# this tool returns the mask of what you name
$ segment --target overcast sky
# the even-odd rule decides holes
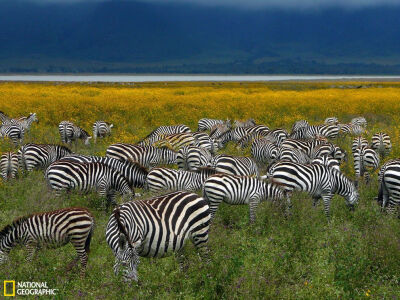
[[[142,2],[169,3],[181,3],[196,4],[226,6],[261,8],[259,7],[291,8],[295,9],[302,8],[311,8],[309,9],[332,7],[357,8],[385,5],[400,5],[400,0],[135,0]],[[112,0],[31,0],[31,1],[43,3],[82,2],[95,2],[114,1]]]

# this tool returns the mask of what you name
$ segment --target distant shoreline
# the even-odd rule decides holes
[[[377,82],[396,82],[400,81],[400,75],[387,76],[371,75],[226,75],[208,74],[210,75],[198,74],[183,75],[177,74],[137,74],[133,75],[129,74],[120,74],[116,75],[112,74],[43,74],[39,75],[17,74],[0,74],[0,82],[89,82],[116,83],[122,83],[169,82],[251,82],[296,81],[354,81]]]

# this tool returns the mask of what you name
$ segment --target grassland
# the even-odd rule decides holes
[[[212,263],[207,266],[200,263],[193,247],[189,243],[186,251],[191,265],[186,273],[181,273],[174,257],[156,260],[143,258],[139,267],[140,283],[124,284],[112,272],[114,257],[106,243],[104,233],[109,214],[98,209],[101,199],[94,194],[56,197],[48,191],[41,171],[34,171],[14,181],[0,183],[0,227],[7,225],[18,216],[70,206],[86,206],[95,214],[96,224],[86,278],[81,279],[77,268],[66,270],[67,263],[76,255],[71,245],[53,250],[41,249],[32,262],[25,262],[25,250],[20,247],[10,253],[10,261],[0,268],[0,280],[33,281],[46,281],[49,287],[59,289],[57,299],[80,297],[92,299],[176,299],[235,299],[239,298],[296,299],[353,299],[373,298],[398,299],[400,294],[400,224],[397,218],[382,214],[373,199],[377,193],[376,172],[370,186],[360,185],[361,198],[355,212],[348,211],[342,198],[335,196],[331,210],[333,219],[328,224],[321,207],[312,208],[310,197],[304,194],[294,195],[293,217],[285,219],[282,207],[268,203],[260,204],[255,225],[248,225],[248,207],[221,205],[210,233],[210,247],[212,251]],[[71,120],[90,131],[93,121],[103,119],[115,124],[113,135],[89,147],[79,144],[73,147],[74,151],[86,154],[104,155],[106,147],[113,142],[135,143],[159,125],[184,123],[195,130],[201,117],[243,119],[251,117],[272,128],[283,127],[289,130],[293,121],[306,119],[313,123],[319,123],[329,116],[337,116],[343,123],[360,114],[368,119],[368,137],[378,131],[385,131],[391,136],[394,147],[390,158],[400,157],[400,83],[367,83],[371,87],[364,89],[346,89],[332,88],[332,83],[293,83],[172,83],[123,85],[119,84],[66,84],[0,83],[0,109],[13,117],[36,112],[41,122],[34,125],[24,141],[40,143],[59,143],[57,124],[62,120]],[[351,139],[347,137],[333,141],[349,151]],[[354,178],[351,158],[343,167],[344,173]],[[0,151],[13,150],[11,143],[0,141]],[[222,152],[240,154],[232,143]],[[243,154],[250,155],[247,148]]]

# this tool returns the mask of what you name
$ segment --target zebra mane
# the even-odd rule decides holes
[[[19,218],[18,218],[14,220],[11,224],[5,226],[0,232],[0,240],[1,240],[9,234],[12,230],[20,225],[26,221],[31,216],[24,216]]]

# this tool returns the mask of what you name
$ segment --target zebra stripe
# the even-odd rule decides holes
[[[226,125],[229,129],[231,126],[231,122],[228,118],[226,121],[222,120],[214,119],[203,118],[198,121],[198,131],[202,131],[211,130],[213,126],[218,125]]]
[[[94,228],[94,219],[91,213],[85,208],[66,208],[58,210],[26,216],[16,220],[10,225],[8,225],[0,231],[0,263],[7,261],[9,252],[18,244],[22,244],[28,248],[27,260],[31,260],[34,254],[35,249],[42,244],[49,245],[53,247],[62,247],[70,242],[74,247],[80,260],[82,268],[82,274],[85,273],[90,247],[90,243]]]
[[[354,160],[354,167],[356,179],[355,183],[357,187],[360,177],[365,177],[366,183],[369,183],[370,176],[368,170],[368,169],[372,169],[371,172],[375,171],[379,166],[380,161],[379,156],[374,150],[368,147],[363,147],[361,148],[357,148],[353,154]]]
[[[91,137],[90,136],[85,130],[77,126],[73,123],[69,121],[63,121],[59,123],[59,131],[61,138],[62,143],[65,143],[69,144],[73,141],[76,141],[77,139],[81,139],[84,141],[85,145],[89,145]]]
[[[332,168],[337,170],[340,171],[340,164],[339,160],[336,159],[329,156],[322,156],[312,159],[311,162],[313,164],[319,164],[325,166],[329,168]]]
[[[212,126],[210,130],[210,138],[218,139],[219,138],[226,132],[229,130],[230,130],[230,126],[229,126],[226,124],[217,124],[213,126]]]
[[[16,177],[18,170],[18,157],[17,153],[13,152],[6,152],[1,155],[0,160],[0,169],[1,175],[4,180],[12,179],[16,178]]]
[[[324,124],[331,125],[337,125],[339,122],[337,117],[329,117],[325,119]]]
[[[238,143],[239,143],[240,148],[244,148],[248,145],[250,141],[253,141],[257,139],[265,139],[271,141],[272,143],[276,143],[277,146],[280,146],[282,142],[286,139],[287,139],[288,135],[287,131],[283,129],[275,129],[270,131],[254,132],[249,134],[240,139]]]
[[[174,164],[176,160],[177,153],[169,149],[163,148],[158,148],[150,146],[143,146],[130,144],[118,143],[109,146],[106,151],[106,156],[114,158],[120,160],[130,160],[138,163],[143,166],[147,168],[151,166],[162,164]]]
[[[147,179],[147,185],[150,192],[159,192],[163,190],[178,191],[178,190],[193,191],[199,190],[203,185],[204,181],[211,175],[215,174],[215,170],[210,169],[206,168],[200,169],[197,173],[188,171],[171,169],[165,168],[153,168],[149,173]]]
[[[19,124],[3,124],[0,128],[0,138],[3,138],[8,137],[12,142],[15,146],[22,143],[24,136],[24,131],[21,125]]]
[[[220,143],[217,139],[211,138],[210,137],[207,133],[201,132],[195,132],[194,131],[193,136],[195,138],[195,142],[194,145],[198,147],[207,149],[209,151],[214,154],[217,151],[221,148],[222,148],[222,143]]]
[[[383,165],[379,173],[379,182],[378,201],[381,205],[382,209],[386,209],[390,213],[395,213],[396,209],[400,203],[400,159],[395,159]]]
[[[227,131],[218,138],[222,144],[223,145],[230,141],[240,141],[243,137],[253,133],[270,132],[269,127],[268,127],[264,125],[256,125],[258,126],[246,127],[238,127],[231,129]]]
[[[265,163],[269,164],[274,162],[278,159],[279,155],[279,148],[276,144],[271,142],[267,137],[267,139],[261,138],[263,139],[257,139],[253,141],[251,148],[251,154],[252,156],[258,164],[265,164]]]
[[[160,148],[162,147],[166,147],[175,151],[177,151],[181,148],[185,146],[195,145],[196,143],[196,139],[194,138],[192,133],[179,133],[177,134],[173,134],[165,136],[160,140],[159,140],[152,144],[152,146]]]
[[[320,145],[322,145],[327,143],[326,139],[321,138],[312,140],[311,141],[307,140],[298,140],[289,138],[284,141],[281,145],[282,148],[292,148],[299,149],[306,153],[310,157],[314,149]]]
[[[352,153],[354,153],[355,152],[357,148],[368,147],[369,143],[367,139],[363,137],[359,136],[354,139],[352,143]]]
[[[115,205],[115,194],[118,192],[123,195],[127,195],[131,199],[134,195],[133,188],[130,187],[126,179],[118,172],[100,163],[81,163],[66,161],[60,161],[52,164],[46,169],[45,177],[50,188],[56,191],[58,194],[62,191],[68,191],[72,189],[78,190],[86,193],[92,190],[96,190],[99,195],[107,198],[106,207],[107,209],[110,204]]]
[[[338,135],[339,131],[339,127],[336,125],[318,125],[316,126],[313,125],[309,126],[300,128],[294,132],[290,135],[290,138],[295,139],[312,139],[318,137],[332,138],[336,138]]]
[[[59,145],[43,144],[26,144],[21,147],[18,152],[18,157],[20,166],[24,170],[31,171],[36,168],[40,169],[44,169],[48,167],[52,163],[62,158],[63,157],[72,153],[71,150],[64,146]]]
[[[293,134],[300,129],[306,127],[310,126],[311,125],[307,122],[309,121],[303,120],[298,120],[300,121],[296,121],[292,126],[291,132],[291,136]]]
[[[351,123],[347,124],[339,124],[339,133],[342,135],[346,135],[348,134],[352,136],[357,136],[361,135],[366,131],[365,127],[362,126],[358,124],[354,124]]]
[[[382,158],[386,156],[391,152],[392,146],[390,138],[388,134],[381,132],[377,133],[372,136],[371,148],[377,151]]]
[[[222,174],[217,174],[209,177],[205,182],[203,188],[203,196],[205,200],[207,200],[210,206],[211,218],[213,218],[222,200],[226,203],[234,205],[245,204],[249,204],[249,214],[250,222],[255,222],[255,212],[260,202],[270,199],[277,200],[282,200],[285,196],[283,191],[278,186],[264,182],[256,178],[245,176],[238,176]]]
[[[111,130],[113,126],[113,124],[108,123],[104,121],[96,121],[93,125],[93,133],[94,143],[95,141],[96,143],[97,137],[102,138],[111,135]]]
[[[311,163],[311,159],[310,158],[305,152],[300,149],[292,148],[279,148],[278,151],[278,160],[281,161],[291,162],[298,163],[307,164]]]
[[[252,158],[248,157],[236,157],[229,155],[217,155],[212,158],[209,163],[208,167],[215,169],[216,173],[224,173],[233,175],[246,176],[259,176],[258,168],[256,162]]]
[[[325,144],[319,145],[312,149],[310,156],[311,159],[325,157],[323,156],[328,156],[332,158],[336,159],[340,162],[342,162],[346,160],[346,152],[339,147],[331,143],[327,143]]]
[[[138,145],[145,146],[150,146],[154,144],[156,142],[162,140],[165,136],[174,134],[185,133],[190,133],[191,131],[189,127],[181,124],[182,125],[162,126],[161,126],[152,131],[152,132],[139,142],[138,141]]]
[[[352,208],[358,201],[359,195],[355,186],[352,181],[348,179],[345,175],[338,171],[319,164],[312,164],[308,165],[286,162],[280,162],[272,166],[269,170],[267,177],[271,179],[272,182],[283,186],[285,190],[291,191],[295,190],[308,192],[314,199],[314,206],[321,197],[324,203],[324,208],[326,216],[329,218],[331,200],[334,194],[338,194],[345,198],[347,205]],[[288,209],[291,208],[290,198],[288,196]]]
[[[178,151],[176,158],[176,162],[179,169],[184,170],[195,171],[202,167],[206,167],[211,159],[212,157],[211,152],[206,149],[193,146],[185,146]]]
[[[122,266],[123,280],[138,280],[137,268],[139,263],[139,257],[166,257],[176,252],[182,269],[184,260],[182,249],[186,241],[190,239],[208,263],[208,235],[210,220],[209,206],[205,200],[196,194],[180,191],[144,200],[138,200],[125,203],[115,209],[108,222],[106,232],[106,240],[115,255],[114,273],[118,274]]]

